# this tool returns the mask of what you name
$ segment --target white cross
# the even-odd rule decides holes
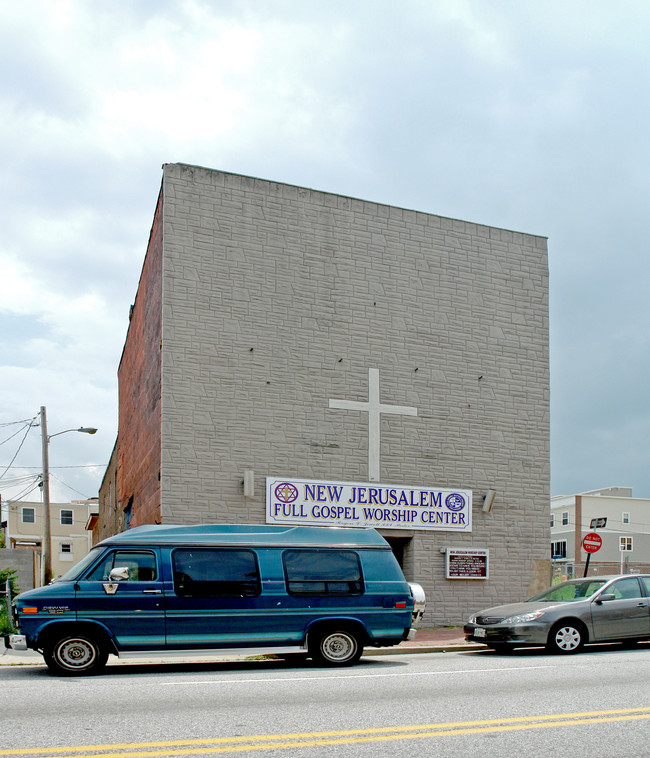
[[[329,399],[329,408],[364,411],[369,413],[368,426],[368,463],[369,481],[379,481],[380,477],[380,417],[381,413],[400,415],[417,416],[417,408],[385,404],[380,403],[379,380],[379,369],[369,369],[369,398],[367,402],[350,401]]]

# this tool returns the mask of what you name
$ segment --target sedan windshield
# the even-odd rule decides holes
[[[602,588],[606,581],[594,579],[578,579],[560,583],[549,588],[541,593],[530,598],[527,602],[539,601],[556,602],[569,602],[582,600],[588,598]]]

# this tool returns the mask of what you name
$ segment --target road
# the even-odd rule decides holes
[[[282,756],[300,758],[334,754],[346,758],[488,755],[493,758],[535,754],[569,755],[573,758],[637,758],[650,755],[650,644],[631,650],[606,646],[569,657],[550,656],[542,651],[518,651],[507,657],[488,650],[370,657],[351,669],[321,669],[269,660],[191,664],[110,665],[103,676],[84,678],[54,678],[42,666],[0,668],[0,756],[110,756],[114,758],[164,756]]]

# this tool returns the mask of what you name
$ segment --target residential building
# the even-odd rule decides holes
[[[631,487],[617,487],[613,486],[567,496],[556,496],[551,499],[550,523],[551,541],[551,553],[555,576],[583,576],[588,555],[589,557],[589,574],[602,574],[635,571],[650,572],[650,499],[633,498]],[[584,537],[594,531],[601,540],[601,546],[596,552],[588,553],[583,546]]]
[[[52,556],[52,576],[56,578],[64,573],[86,555],[92,543],[92,534],[86,529],[91,514],[97,511],[97,497],[88,500],[72,501],[68,503],[50,503],[50,521]],[[43,502],[9,501],[5,505],[7,519],[6,536],[6,547],[10,549],[33,551],[34,587],[41,584],[41,556],[45,527],[44,506]]]

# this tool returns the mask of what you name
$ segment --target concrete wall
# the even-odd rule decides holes
[[[18,588],[21,592],[34,588],[35,584],[34,579],[35,574],[34,555],[33,551],[25,549],[12,549],[4,548],[0,550],[0,570],[11,569],[17,572],[16,581]]]
[[[474,490],[474,528],[471,534],[413,532],[404,560],[409,578],[423,583],[429,598],[427,623],[456,623],[481,606],[523,597],[549,579],[549,452],[548,283],[546,239],[538,237],[321,192],[179,164],[164,166],[163,209],[161,512],[163,523],[264,522],[266,475],[363,482],[368,480],[367,415],[330,409],[328,399],[368,400],[368,368],[380,369],[381,402],[418,407],[418,417],[383,416],[380,480],[384,483],[462,488]],[[490,578],[487,582],[445,580],[443,546],[490,548]],[[255,497],[245,498],[241,484],[245,468],[255,471]],[[482,495],[489,487],[498,491],[491,513],[481,512]],[[135,408],[120,411],[120,431],[138,422]],[[147,416],[153,397],[143,397],[139,411]]]

